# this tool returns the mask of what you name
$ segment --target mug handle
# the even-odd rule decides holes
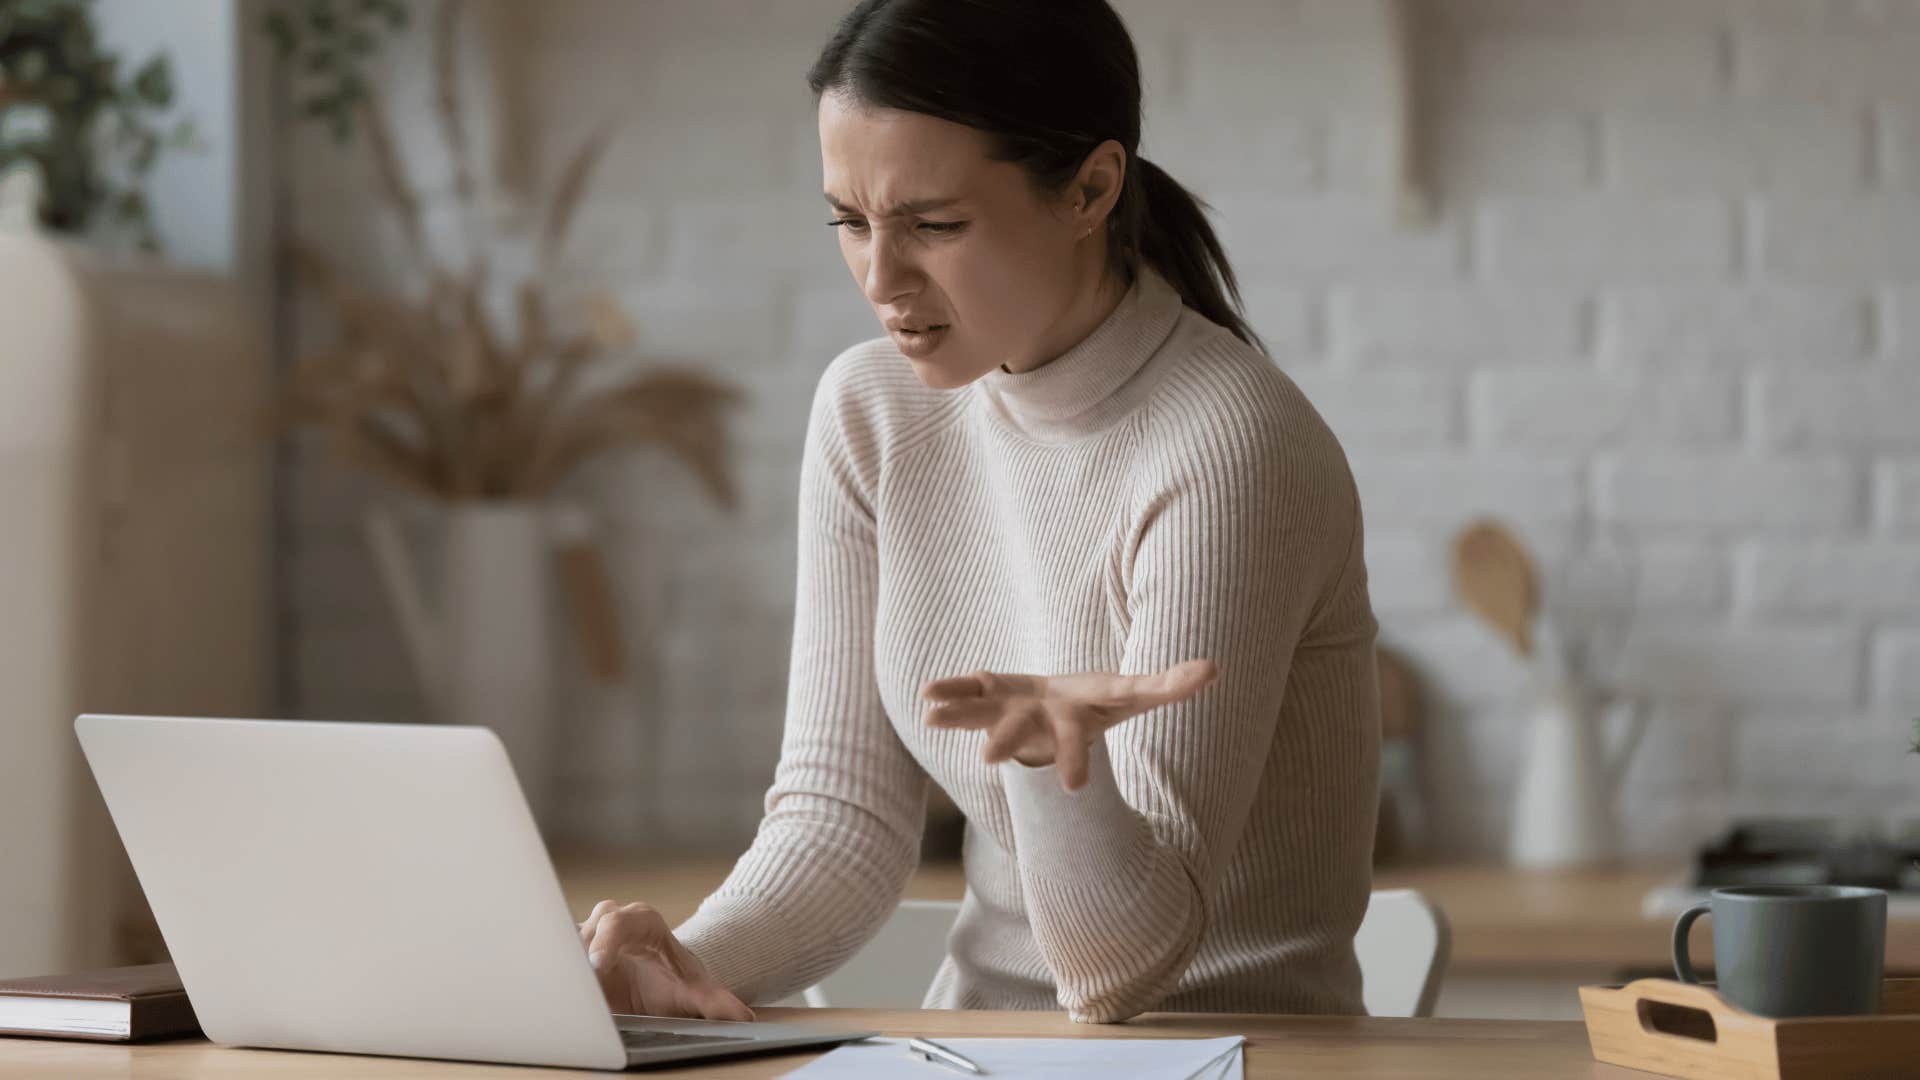
[[[1700,916],[1711,914],[1712,906],[1710,901],[1701,901],[1682,913],[1674,925],[1672,937],[1672,959],[1677,978],[1680,982],[1699,985],[1701,982],[1690,961],[1688,947],[1688,935],[1692,925]]]

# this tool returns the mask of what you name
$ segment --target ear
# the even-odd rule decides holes
[[[1119,142],[1109,139],[1094,149],[1083,162],[1070,187],[1069,193],[1076,235],[1097,231],[1104,226],[1120,196],[1126,177],[1129,156]]]

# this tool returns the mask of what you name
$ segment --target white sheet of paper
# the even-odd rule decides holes
[[[1241,1036],[1207,1039],[1148,1039],[938,1038],[934,1040],[979,1064],[989,1077],[1010,1080],[1102,1080],[1123,1076],[1152,1080],[1245,1080]],[[928,1062],[909,1052],[905,1039],[885,1038],[844,1045],[806,1065],[784,1075],[783,1080],[959,1080],[968,1074],[949,1066]]]

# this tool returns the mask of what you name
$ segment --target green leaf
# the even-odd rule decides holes
[[[272,39],[279,58],[283,62],[289,59],[296,47],[297,37],[293,22],[287,17],[284,11],[275,10],[268,13],[262,21],[262,30]]]
[[[339,22],[338,14],[330,0],[308,0],[307,11],[307,23],[314,31],[321,34],[331,34],[337,29]]]
[[[123,221],[136,221],[147,213],[147,204],[143,195],[138,190],[128,189],[120,193],[112,202],[112,211]]]
[[[50,67],[48,56],[44,50],[32,49],[20,54],[15,60],[11,75],[13,79],[26,84],[33,84],[44,79]]]
[[[143,175],[150,171],[155,163],[160,149],[159,141],[151,133],[139,132],[137,138],[136,144],[129,158],[132,170],[137,174]]]
[[[156,108],[164,108],[172,103],[174,89],[170,64],[164,55],[155,57],[143,66],[135,76],[131,86],[139,99]]]

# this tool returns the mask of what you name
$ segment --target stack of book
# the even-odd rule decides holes
[[[132,1042],[199,1033],[198,1023],[173,963],[165,963],[0,981],[0,1036],[27,1036]]]

